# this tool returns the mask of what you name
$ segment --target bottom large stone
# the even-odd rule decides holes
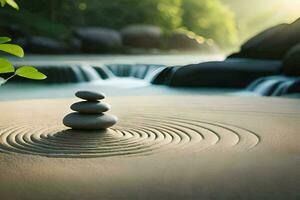
[[[73,129],[86,130],[93,130],[104,129],[108,128],[112,126],[117,123],[117,118],[114,116],[106,114],[91,114],[87,115],[76,113],[71,113],[64,117],[63,122],[64,125]]]

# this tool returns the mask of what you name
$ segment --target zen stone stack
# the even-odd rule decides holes
[[[117,123],[117,119],[115,116],[103,113],[110,110],[110,105],[100,101],[104,99],[105,95],[101,93],[94,92],[88,91],[78,91],[75,95],[80,98],[84,100],[84,101],[77,102],[71,105],[71,109],[76,112],[71,113],[64,117],[63,121],[64,125],[69,127],[73,129],[86,130],[92,130],[105,129],[110,127]]]

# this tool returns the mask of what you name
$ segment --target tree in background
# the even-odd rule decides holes
[[[253,36],[266,29],[276,25],[280,23],[290,23],[294,21],[299,18],[300,2],[299,0],[250,0],[220,0],[225,4],[229,6],[236,16],[236,22],[238,26],[239,38],[239,45]]]
[[[31,35],[41,35],[59,38],[68,38],[73,27],[84,26],[98,26],[110,28],[119,29],[131,24],[146,24],[155,25],[161,27],[166,34],[179,28],[188,30],[206,38],[212,39],[220,46],[225,48],[234,45],[237,40],[237,32],[233,13],[219,0],[50,0],[19,0],[18,2],[22,8],[22,12],[21,17],[11,13],[0,13],[0,17],[5,18],[14,23],[18,23],[20,27]],[[34,19],[35,23],[31,23]]]
[[[179,27],[181,24],[181,0],[115,0],[114,1],[108,0],[87,0],[83,1],[78,1],[77,4],[82,13],[80,16],[84,19],[84,25],[91,26],[103,26],[118,29],[122,28],[129,24],[150,24],[159,26],[166,30],[170,30]]]
[[[218,0],[183,0],[182,3],[183,16],[182,17],[182,25],[188,29],[194,32],[207,38],[211,38],[218,44],[222,47],[230,47],[236,44],[238,40],[238,33],[236,27],[234,15],[227,7]]]

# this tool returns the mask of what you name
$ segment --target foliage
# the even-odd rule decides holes
[[[23,66],[19,68],[16,71],[15,69],[11,62],[6,59],[2,58],[0,58],[0,74],[7,73],[13,73],[13,75],[12,75],[6,79],[1,78],[0,81],[0,85],[1,85],[7,82],[8,80],[17,75],[25,78],[37,80],[42,80],[46,78],[46,76],[33,67],[31,66]],[[23,57],[24,53],[23,49],[19,46],[14,44],[8,44],[6,43],[11,41],[11,39],[7,37],[0,37],[0,50],[5,52],[19,57]]]
[[[2,9],[0,12],[0,18],[4,18],[7,20],[3,21],[0,21],[0,26],[7,27],[14,26],[14,25],[22,30],[22,34],[23,36],[32,35],[42,35],[54,38],[61,38],[68,37],[70,34],[70,29],[66,23],[66,25],[59,22],[49,20],[47,17],[38,15],[30,11],[26,10],[22,8],[22,9],[17,12],[12,12],[9,10]]]
[[[17,74],[16,75],[26,78],[37,80],[42,80],[46,78],[46,76],[42,73],[40,72],[35,68],[31,66],[25,66],[18,68],[15,73]]]
[[[131,24],[147,24],[156,25],[162,28],[165,33],[169,33],[176,29],[181,28],[194,32],[198,35],[212,39],[217,42],[220,46],[225,47],[230,45],[234,45],[237,39],[237,30],[233,13],[219,0],[71,0],[20,0],[19,3],[22,8],[22,12],[21,17],[12,12],[8,14],[3,11],[0,16],[9,19],[9,22],[17,24],[30,35],[41,35],[53,37],[59,39],[68,39],[71,35],[71,31],[72,27],[85,26],[99,26],[116,29],[120,29]],[[33,19],[36,23],[31,23]]]
[[[72,28],[80,26],[100,26],[117,29],[120,29],[130,24],[150,24],[160,26],[167,33],[179,28],[191,31],[206,38],[212,38],[219,46],[226,47],[234,45],[239,45],[237,42],[245,40],[260,31],[266,28],[281,22],[290,22],[299,17],[299,3],[290,4],[287,10],[284,6],[288,5],[287,0],[237,0],[131,0],[30,0],[18,0],[18,3],[22,8],[18,14],[6,9],[1,9],[0,14],[0,18],[6,20],[0,20],[0,26],[9,26],[12,24],[17,24],[19,28],[29,35],[38,35],[51,37],[59,39],[67,39],[71,36]],[[7,5],[13,5],[14,0],[0,0],[1,6]],[[236,15],[234,17],[233,10]]]
[[[166,30],[177,28],[181,23],[181,0],[113,0],[115,1],[107,0],[75,0],[73,1],[61,1],[55,4],[56,8],[51,12],[44,12],[42,16],[46,16],[53,21],[62,21],[66,24],[69,24],[85,26],[101,26],[119,29],[129,24],[139,24],[137,23],[157,25],[162,27]],[[72,16],[78,16],[75,18]]]
[[[0,5],[3,7],[7,4],[16,9],[19,10],[19,6],[17,4],[14,0],[0,0]]]
[[[300,2],[299,0],[250,0],[221,0],[226,4],[233,10],[236,16],[236,22],[238,26],[239,36],[239,42],[241,43],[247,40],[251,37],[266,29],[276,25],[280,23],[291,23],[299,18]]]
[[[226,47],[235,45],[238,39],[238,35],[234,17],[233,13],[225,6],[218,0],[184,0],[182,6],[184,11],[182,16],[183,22],[183,26],[192,31],[207,38],[211,38],[222,47]]]
[[[2,58],[0,58],[0,74],[7,73],[14,73],[6,79],[4,79],[0,77],[0,85],[4,84],[5,83],[10,79],[17,75],[25,78],[37,80],[42,80],[46,78],[46,76],[33,67],[31,66],[23,66],[19,68],[16,71],[13,65],[9,60]],[[0,37],[0,51],[2,51],[18,57],[22,57],[24,56],[24,52],[22,48],[18,45],[14,44],[9,44],[7,43],[11,41],[11,38],[7,37]],[[2,7],[7,3],[7,4],[16,9],[19,9],[18,5],[13,1],[15,0],[0,0],[0,3]]]

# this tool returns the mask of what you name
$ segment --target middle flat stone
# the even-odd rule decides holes
[[[97,102],[81,101],[82,102],[77,102],[71,105],[71,109],[80,113],[89,114],[99,114],[107,111],[110,110],[110,105],[107,104],[103,102]]]

